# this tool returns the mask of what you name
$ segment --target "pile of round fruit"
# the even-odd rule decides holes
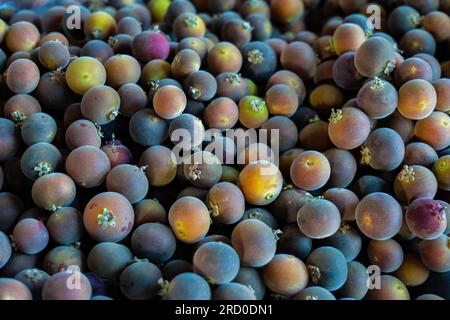
[[[0,299],[133,299],[192,299],[241,300],[264,299],[326,300],[450,300],[450,0],[386,0],[370,3],[365,0],[91,0],[63,0],[59,1],[10,1],[0,5]]]

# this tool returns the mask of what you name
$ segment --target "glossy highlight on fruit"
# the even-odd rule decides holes
[[[84,225],[88,233],[95,239],[102,242],[106,241],[117,242],[126,237],[133,227],[134,219],[134,210],[127,198],[118,193],[112,192],[105,192],[94,196],[87,204],[83,216]]]

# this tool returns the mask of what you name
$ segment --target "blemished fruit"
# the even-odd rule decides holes
[[[382,1],[354,0],[16,0],[0,4],[0,300],[136,300],[151,301],[176,300],[274,300],[448,300],[450,267],[450,0]],[[230,302],[226,309],[254,314],[252,308]],[[183,307],[187,317],[196,309]]]

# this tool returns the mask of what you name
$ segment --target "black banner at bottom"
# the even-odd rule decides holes
[[[231,302],[197,301],[83,301],[76,302],[68,301],[50,301],[10,302],[0,301],[0,308],[3,314],[13,314],[17,316],[21,314],[45,315],[46,320],[54,318],[59,319],[67,316],[73,319],[83,319],[92,318],[98,314],[99,319],[120,319],[127,320],[133,317],[142,317],[146,319],[171,320],[222,319],[226,320],[241,319],[295,319],[312,315],[319,319],[328,317],[332,314],[345,314],[346,320],[354,318],[359,319],[370,316],[371,318],[387,316],[392,317],[398,312],[402,317],[422,311],[429,310],[447,312],[449,305],[448,301],[270,301],[266,302],[242,301]]]

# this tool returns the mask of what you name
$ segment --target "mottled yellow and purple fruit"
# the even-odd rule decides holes
[[[171,207],[168,214],[169,223],[176,237],[181,241],[187,243],[194,243],[199,241],[204,238],[208,231],[211,223],[209,212],[205,204],[200,200],[196,198],[188,196],[189,197],[183,197],[177,200]]]

